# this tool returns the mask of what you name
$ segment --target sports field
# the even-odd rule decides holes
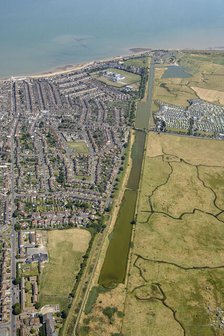
[[[69,148],[71,148],[75,153],[82,154],[89,154],[89,149],[85,141],[68,141],[67,143]]]
[[[106,70],[109,72],[112,72],[118,74],[119,74],[124,77],[123,79],[116,82],[114,82],[106,77],[102,75],[99,74],[95,75],[97,79],[111,86],[120,87],[118,88],[128,85],[132,86],[134,89],[138,90],[141,78],[139,75],[129,72],[118,69],[110,68]]]
[[[224,150],[224,142],[166,135],[150,134],[144,168],[138,210],[137,222],[134,238],[134,244],[130,269],[123,327],[123,335],[128,336],[134,335],[167,336],[198,336],[223,335],[223,331],[220,326],[224,317],[223,297],[224,293],[224,251],[223,247],[224,231],[224,159],[222,154]]]
[[[60,304],[60,309],[62,310],[66,308],[69,293],[71,292],[75,282],[75,278],[79,271],[83,256],[87,250],[90,239],[90,233],[85,230],[76,228],[74,229],[62,230],[48,231],[48,242],[47,246],[49,255],[49,263],[45,264],[40,280],[40,302],[42,306],[48,304]]]

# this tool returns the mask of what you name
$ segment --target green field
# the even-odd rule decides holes
[[[224,282],[224,251],[223,247],[224,231],[224,221],[221,215],[224,208],[224,160],[221,154],[224,150],[224,142],[183,137],[149,134],[147,153],[145,160],[138,210],[137,223],[135,233],[131,267],[129,277],[125,314],[122,333],[126,336],[134,335],[139,336],[147,335],[154,336],[196,336],[201,335],[206,336],[223,335],[223,331],[219,327],[224,314],[223,308]]]
[[[19,263],[18,266],[19,264],[19,276],[24,277],[37,276],[39,275],[38,264],[38,263],[27,264],[23,264]]]
[[[79,271],[83,256],[87,250],[90,239],[90,234],[88,231],[80,229],[71,229],[67,230],[57,230],[48,232],[48,245],[47,245],[49,256],[49,263],[45,265],[40,278],[40,302],[41,306],[48,304],[59,304],[61,310],[66,309],[69,293],[71,292],[75,282],[75,278]]]
[[[139,75],[135,74],[125,71],[117,69],[111,68],[107,69],[108,72],[113,72],[117,74],[119,74],[125,77],[125,78],[120,81],[116,82],[114,82],[104,76],[99,74],[95,74],[96,78],[101,81],[107,84],[108,85],[118,87],[120,88],[125,86],[127,85],[131,85],[134,89],[138,90],[141,78]]]
[[[85,154],[89,154],[89,149],[85,141],[68,141],[67,143],[68,147],[72,149],[76,153]]]
[[[141,67],[139,68],[144,67],[144,68],[147,67],[148,63],[147,57],[140,57],[136,58],[131,58],[125,61],[124,62],[125,65],[130,66]]]

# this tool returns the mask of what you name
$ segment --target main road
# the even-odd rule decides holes
[[[20,116],[16,116],[14,120],[14,122],[11,134],[11,209],[12,217],[11,215],[12,220],[11,227],[11,298],[12,306],[19,301],[16,299],[18,298],[18,294],[19,290],[18,285],[13,285],[13,281],[16,277],[16,259],[17,241],[15,227],[15,217],[13,216],[15,200],[15,193],[14,172],[14,151],[15,147],[14,143],[14,139],[18,123],[19,117]],[[16,324],[17,320],[16,316],[12,314],[12,309],[11,312],[11,324],[10,322],[11,331],[10,336],[16,336]]]

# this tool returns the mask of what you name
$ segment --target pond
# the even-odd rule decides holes
[[[187,78],[191,77],[191,74],[186,71],[188,70],[183,67],[179,66],[169,66],[168,68],[163,75],[162,78]]]

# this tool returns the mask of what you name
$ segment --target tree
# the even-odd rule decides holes
[[[19,315],[21,312],[21,307],[19,303],[15,303],[12,307],[12,313],[15,315]]]
[[[36,302],[35,307],[38,311],[39,310],[41,306],[39,302]]]
[[[103,314],[105,315],[111,320],[114,314],[117,310],[117,308],[115,307],[107,307],[103,309]]]
[[[14,226],[14,228],[17,232],[18,231],[21,229],[21,225],[18,223],[17,222]]]
[[[19,213],[18,209],[17,211],[16,209],[13,214],[14,219],[15,218],[18,217]]]
[[[61,316],[64,320],[67,316],[67,313],[64,309],[61,313]]]
[[[14,285],[16,285],[20,284],[21,280],[21,278],[17,276],[13,281],[12,281]]]

